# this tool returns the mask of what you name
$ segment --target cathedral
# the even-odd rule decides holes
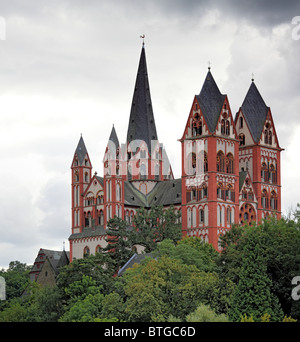
[[[238,112],[233,117],[227,95],[221,93],[209,67],[199,94],[194,96],[183,132],[178,132],[181,145],[181,178],[175,180],[164,144],[158,139],[152,106],[144,43],[140,57],[130,112],[126,142],[120,144],[115,127],[112,128],[104,154],[103,163],[103,177],[92,171],[92,164],[82,136],[80,138],[71,165],[72,230],[69,238],[70,246],[70,261],[94,254],[106,245],[106,236],[107,222],[115,216],[122,218],[131,226],[137,209],[143,207],[150,211],[153,206],[172,207],[181,213],[182,236],[196,236],[213,245],[216,250],[220,250],[219,237],[231,228],[232,224],[250,225],[272,215],[279,218],[281,214],[281,182],[280,147],[270,107],[266,105],[253,79]]]

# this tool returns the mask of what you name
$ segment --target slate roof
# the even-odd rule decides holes
[[[105,232],[104,226],[98,226],[94,227],[84,227],[80,233],[75,233],[70,235],[69,240],[80,239],[80,238],[93,237],[104,235],[106,235],[106,230]]]
[[[243,185],[248,174],[248,172],[246,171],[243,171],[239,172],[239,191],[241,191]]]
[[[81,137],[77,146],[75,153],[77,154],[78,160],[80,165],[82,165],[86,154],[87,154],[87,150],[83,139],[82,136]]]
[[[152,253],[138,254],[135,253],[125,264],[118,272],[118,276],[121,276],[127,269],[132,268],[134,264],[139,264],[147,257],[153,258]]]
[[[128,129],[127,134],[127,144],[135,140],[140,140],[144,141],[147,145],[150,152],[151,152],[151,140],[158,140],[157,135],[153,112],[149,85],[147,68],[145,50],[144,45],[141,52],[140,58],[136,80],[130,114]]]
[[[248,91],[241,107],[243,113],[254,140],[255,143],[259,142],[264,125],[269,109],[270,109],[265,103],[254,82],[252,82]]]
[[[215,131],[216,127],[221,111],[223,105],[226,97],[226,95],[222,95],[214,79],[210,70],[209,70],[207,74],[203,85],[199,95],[195,95],[198,101],[206,122],[211,133]]]
[[[124,195],[125,201],[125,205],[135,206],[148,208],[154,206],[177,204],[181,204],[181,179],[177,179],[173,180],[163,181],[157,183],[152,191],[145,195],[138,190],[128,181],[124,182],[125,191]]]
[[[96,178],[103,187],[104,185],[104,178],[103,177],[95,176]]]
[[[109,139],[111,141],[115,144],[116,149],[119,148],[120,145],[119,142],[114,126],[113,126]]]
[[[58,274],[59,267],[61,267],[67,264],[69,264],[69,252],[63,251],[58,251],[43,249],[41,248],[39,251],[38,256],[37,256],[30,272],[31,273],[33,273],[40,272],[41,268],[41,267],[36,266],[39,265],[37,264],[44,263],[47,257],[56,274]]]

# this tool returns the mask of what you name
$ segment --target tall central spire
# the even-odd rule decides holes
[[[127,144],[135,140],[140,140],[144,141],[147,145],[150,152],[151,150],[151,140],[158,140],[157,135],[153,112],[150,91],[147,68],[145,50],[143,43],[138,69],[132,102],[129,122],[127,134]]]

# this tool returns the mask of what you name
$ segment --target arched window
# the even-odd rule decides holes
[[[275,191],[272,191],[271,194],[270,204],[270,208],[273,210],[277,210],[277,196]]]
[[[261,168],[261,174],[262,182],[267,182],[269,178],[268,177],[268,170],[267,166],[265,162],[263,162]]]
[[[205,213],[203,208],[200,208],[199,211],[199,223],[203,225],[205,221]]]
[[[86,246],[83,251],[83,256],[84,258],[89,256],[90,254],[90,250],[88,246]]]
[[[119,183],[117,183],[116,188],[116,199],[117,201],[121,201],[121,187]]]
[[[228,184],[226,190],[226,198],[229,200],[234,202],[235,200],[235,194],[233,186],[230,184]]]
[[[187,226],[189,229],[192,225],[192,215],[191,208],[188,208],[187,211]]]
[[[202,121],[198,119],[197,121],[196,117],[197,119],[197,113],[196,113],[193,123],[193,134],[194,138],[196,136],[202,135]],[[198,115],[199,117],[199,114]]]
[[[232,216],[231,218],[232,214],[231,209],[230,207],[227,207],[227,225],[230,225],[232,221]]]
[[[226,120],[225,134],[228,135],[230,135],[230,124],[229,120]]]
[[[188,175],[195,175],[196,173],[196,166],[197,162],[196,157],[196,153],[193,152],[188,154],[187,163],[188,161],[188,167],[187,172],[188,170]]]
[[[239,128],[243,128],[243,117],[240,117],[239,122]]]
[[[277,175],[275,167],[273,164],[271,164],[269,170],[269,177],[272,183],[275,184],[277,183]]]
[[[226,120],[222,119],[221,124],[221,134],[225,134],[225,121]]]
[[[217,190],[217,198],[224,200],[225,200],[225,190],[222,183],[218,183]]]
[[[267,209],[269,206],[268,195],[266,190],[264,189],[262,192],[261,202],[262,208]]]
[[[268,130],[265,130],[264,135],[264,143],[267,144],[268,144]]]
[[[100,245],[97,245],[95,249],[95,255],[97,253],[101,253],[102,249]]]
[[[78,170],[76,170],[74,176],[74,180],[75,182],[79,182],[79,174]]]
[[[271,145],[272,145],[272,134],[271,130],[269,130],[268,137],[268,144]]]
[[[99,219],[98,217],[99,223],[99,225],[103,226],[104,224],[104,215],[103,210],[100,210]]]
[[[225,168],[225,160],[224,153],[221,151],[219,151],[217,155],[217,171],[220,172],[224,172]]]
[[[226,163],[226,172],[229,173],[234,173],[234,159],[232,154],[230,153],[227,154]]]
[[[242,132],[240,135],[239,133],[240,146],[244,146],[245,144],[245,136]]]
[[[270,145],[272,145],[272,134],[271,127],[270,123],[267,123],[266,126],[266,128],[264,132],[264,143]]]

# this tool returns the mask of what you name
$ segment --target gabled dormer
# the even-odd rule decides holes
[[[221,110],[219,117],[218,122],[215,129],[215,134],[224,138],[237,139],[237,134],[235,126],[233,117],[231,111],[227,95],[225,95],[225,99],[223,104]]]
[[[240,108],[237,114],[236,113],[235,124],[240,147],[247,146],[255,144],[254,143],[253,137],[250,131],[247,121],[241,108]]]
[[[200,106],[197,96],[195,96],[194,99],[189,115],[184,131],[183,135],[181,140],[196,138],[207,135],[210,133],[205,118],[201,109]]]
[[[260,139],[259,144],[263,146],[268,147],[276,148],[276,149],[280,148],[277,136],[276,131],[271,112],[270,108],[269,108],[264,125],[262,130]]]

